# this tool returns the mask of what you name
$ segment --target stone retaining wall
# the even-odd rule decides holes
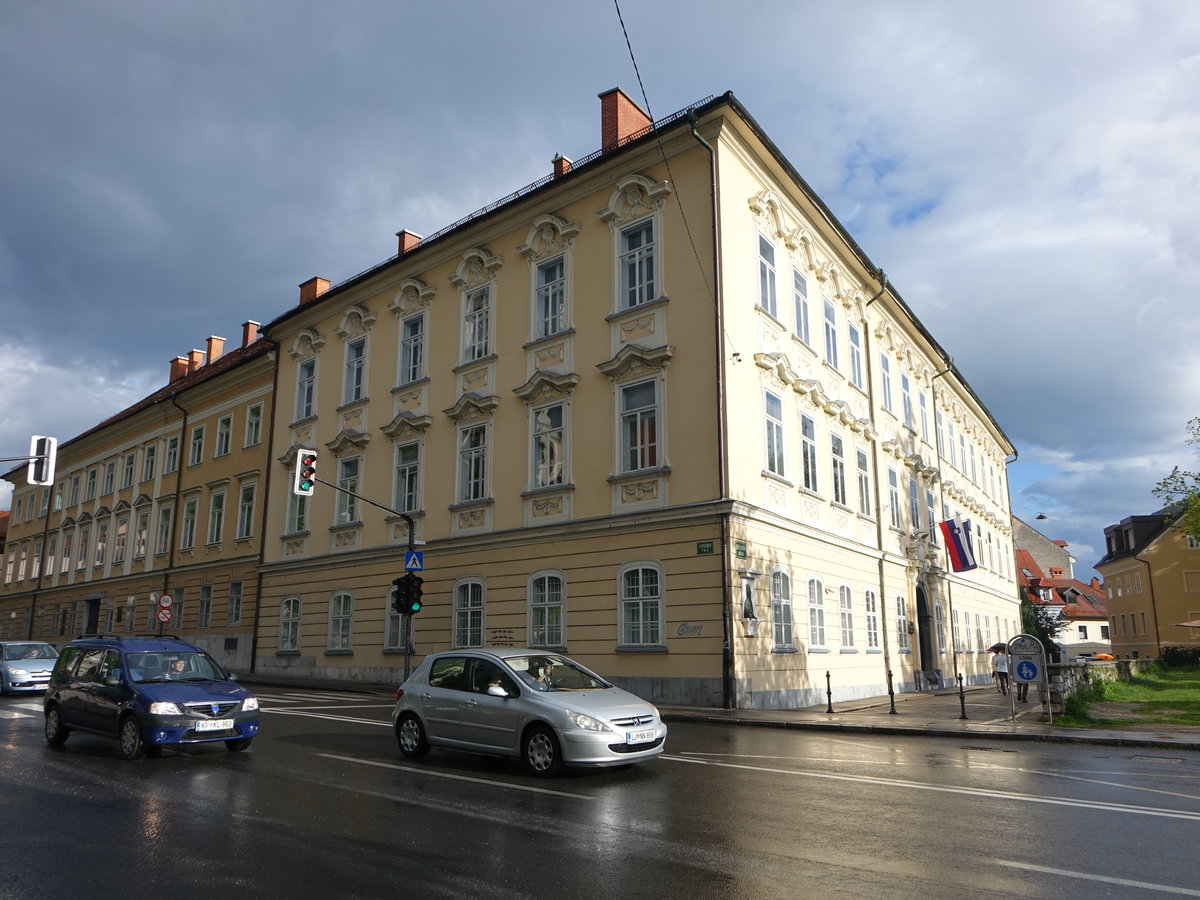
[[[1153,659],[1077,661],[1070,663],[1050,663],[1048,670],[1051,710],[1054,715],[1061,715],[1065,708],[1065,700],[1081,690],[1085,690],[1100,681],[1119,682],[1130,682],[1133,676],[1155,667],[1159,662]]]

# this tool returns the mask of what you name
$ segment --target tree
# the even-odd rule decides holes
[[[1177,465],[1168,476],[1159,482],[1153,490],[1153,494],[1170,505],[1177,505],[1177,511],[1174,516],[1173,525],[1187,535],[1200,540],[1200,472],[1183,471]],[[1196,447],[1200,447],[1200,416],[1188,421],[1187,428],[1190,436],[1185,443]],[[1196,454],[1200,457],[1200,448]]]
[[[1043,604],[1035,604],[1026,596],[1022,596],[1020,608],[1023,632],[1033,636],[1041,641],[1051,661],[1058,661],[1059,653],[1057,638],[1067,624],[1056,614],[1053,607]]]

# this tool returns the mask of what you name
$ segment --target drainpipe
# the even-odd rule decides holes
[[[714,346],[716,367],[716,379],[718,499],[725,507],[720,513],[722,620],[723,630],[722,675],[722,707],[733,708],[736,700],[734,690],[733,616],[732,609],[732,576],[729,555],[730,551],[729,504],[726,437],[727,433],[726,380],[723,303],[720,246],[720,223],[718,193],[718,166],[716,151],[698,131],[698,119],[693,108],[687,114],[692,137],[709,152],[710,160],[710,185],[715,318]]]
[[[163,592],[168,594],[169,579],[175,568],[177,561],[177,539],[179,524],[182,514],[181,494],[182,484],[182,475],[185,465],[185,452],[187,451],[186,436],[189,414],[178,402],[177,396],[173,394],[170,399],[173,406],[181,412],[182,420],[180,428],[179,447],[177,460],[176,483],[174,494],[174,514],[173,514],[167,567],[163,575]]]
[[[267,432],[267,444],[262,483],[263,483],[258,558],[256,567],[254,609],[251,638],[249,670],[251,674],[256,673],[256,665],[262,597],[262,575],[270,494],[270,487],[274,480],[268,473],[273,462],[273,445],[278,393],[279,365],[278,344],[272,343],[273,348],[269,351],[274,361],[271,397],[271,413],[269,423],[264,422]]]
[[[1146,582],[1149,589],[1152,614],[1154,625],[1156,652],[1156,658],[1161,659],[1162,652],[1161,643],[1161,637],[1158,619],[1155,593],[1153,580],[1151,576],[1151,568],[1148,562],[1135,553],[1133,558],[1143,564],[1146,568],[1147,577]]]

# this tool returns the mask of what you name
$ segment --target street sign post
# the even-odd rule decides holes
[[[1007,641],[1008,667],[1009,677],[1015,683],[1027,685],[1036,684],[1041,688],[1042,700],[1048,716],[1052,722],[1052,712],[1049,702],[1049,687],[1046,655],[1042,642],[1032,635],[1020,634]],[[1012,709],[1012,718],[1015,723],[1015,704],[1010,690],[1010,705]]]

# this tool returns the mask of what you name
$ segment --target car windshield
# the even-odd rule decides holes
[[[131,680],[137,683],[171,681],[202,681],[225,680],[225,675],[216,662],[205,654],[193,651],[156,651],[132,652],[127,654]]]
[[[506,658],[505,662],[525,683],[538,690],[574,691],[607,688],[611,685],[579,666],[568,658],[551,654],[539,655]]]
[[[53,646],[43,643],[9,643],[4,646],[4,660],[9,661],[28,659],[53,659],[57,657],[57,652]]]

